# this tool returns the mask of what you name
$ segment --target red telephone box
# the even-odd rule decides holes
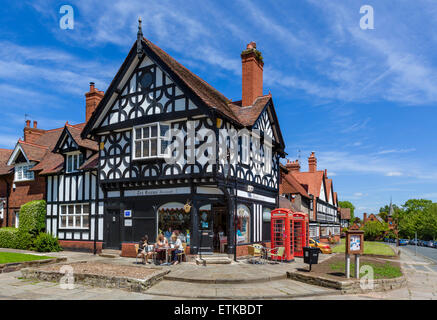
[[[293,238],[293,242],[294,256],[299,257],[303,257],[303,248],[309,245],[309,220],[308,215],[300,212],[294,212],[292,220],[293,220],[293,226],[292,230]]]
[[[271,212],[271,248],[277,248],[284,247],[284,253],[281,259],[288,262],[294,260],[294,256],[303,257],[303,247],[308,246],[308,226],[309,224],[308,215],[298,212],[293,212],[289,209],[276,209]],[[273,260],[282,260],[278,257],[272,257]]]

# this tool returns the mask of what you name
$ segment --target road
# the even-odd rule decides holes
[[[436,263],[437,263],[437,248],[434,248],[417,246],[417,253],[422,255],[432,260]],[[403,246],[400,248],[404,248],[408,250],[414,254],[415,252],[415,246],[413,245],[406,245],[408,246]]]

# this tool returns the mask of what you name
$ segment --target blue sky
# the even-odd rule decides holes
[[[312,150],[316,152],[319,168],[327,169],[341,200],[350,200],[356,206],[359,217],[363,212],[375,212],[393,198],[394,203],[401,204],[410,198],[427,198],[437,202],[437,158],[435,121],[436,117],[437,89],[437,5],[434,0],[396,1],[345,0],[255,1],[244,0],[230,1],[96,1],[22,1],[15,3],[3,1],[0,16],[0,107],[5,121],[0,128],[0,148],[11,148],[22,133],[25,113],[44,130],[61,126],[66,122],[75,123],[84,122],[84,94],[92,80],[101,91],[106,89],[136,38],[138,16],[143,17],[143,34],[230,98],[236,100],[241,99],[241,70],[240,53],[249,41],[255,41],[264,58],[264,90],[272,92],[290,160],[300,156],[306,170],[306,160]],[[60,7],[69,3],[74,9],[74,30],[63,30],[59,27]],[[362,16],[359,8],[364,5],[374,6],[375,30],[362,30],[359,23]]]

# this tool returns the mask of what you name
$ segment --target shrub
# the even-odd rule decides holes
[[[26,250],[33,250],[33,243],[34,235],[31,233],[25,230],[19,228],[16,234],[15,243],[13,248],[17,249]]]
[[[62,250],[60,246],[57,238],[52,236],[53,235],[41,232],[36,238],[34,242],[34,247],[36,251],[41,252],[55,252],[60,251]]]
[[[5,228],[0,228],[0,247],[3,248],[15,248],[18,229],[14,228],[4,227]]]
[[[42,231],[45,231],[46,223],[46,202],[43,200],[36,200],[27,203],[21,206],[19,216],[20,217],[19,224],[19,229],[36,235],[37,234]]]

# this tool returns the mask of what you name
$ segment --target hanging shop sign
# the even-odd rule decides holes
[[[132,211],[130,210],[124,210],[124,217],[127,218],[131,218],[132,216]]]

